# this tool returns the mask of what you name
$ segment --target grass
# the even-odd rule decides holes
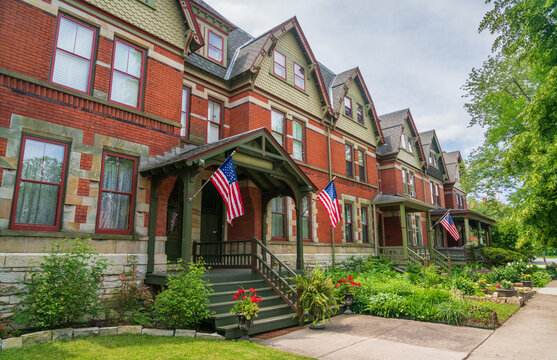
[[[156,337],[145,335],[122,335],[109,337],[90,337],[73,340],[57,341],[16,349],[3,350],[1,356],[2,360],[27,360],[36,359],[47,360],[78,359],[82,360],[103,359],[131,360],[142,359],[155,359],[159,360],[172,359],[204,360],[221,359],[241,359],[246,360],[275,359],[279,360],[298,359],[310,359],[305,357],[261,346],[254,343],[227,341],[219,341],[172,337]]]
[[[471,301],[472,304],[476,305],[480,305],[496,312],[497,314],[498,320],[501,324],[509,318],[515,313],[519,310],[520,306],[518,305],[505,304],[495,303],[487,301]]]

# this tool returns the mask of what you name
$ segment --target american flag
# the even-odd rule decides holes
[[[455,240],[459,240],[460,239],[460,235],[456,228],[456,227],[449,213],[447,213],[445,217],[440,221],[440,223],[449,233]]]
[[[233,219],[244,214],[244,210],[237,178],[233,161],[231,155],[215,172],[210,178],[210,179],[219,192],[227,206],[227,222],[231,224]]]
[[[336,225],[341,218],[340,214],[340,210],[337,198],[337,195],[333,179],[330,182],[317,197],[322,203],[325,207],[329,215],[330,221],[333,228],[337,226]]]

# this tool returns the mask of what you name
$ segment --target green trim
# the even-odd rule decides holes
[[[0,236],[13,237],[29,237],[52,238],[74,238],[78,237],[83,239],[90,238],[93,240],[138,240],[139,236],[136,234],[127,235],[109,234],[84,233],[80,232],[64,231],[55,232],[33,231],[5,230],[0,230]]]
[[[33,78],[32,77],[15,72],[0,67],[0,75],[4,75],[8,76],[37,85],[61,92],[87,100],[115,108],[120,110],[138,115],[159,122],[176,127],[181,128],[181,124],[170,120],[166,119],[124,106],[120,105],[85,94],[50,83],[46,81]]]
[[[154,37],[148,36],[127,26],[122,23],[115,20],[109,17],[105,16],[98,12],[73,0],[65,0],[65,2],[99,18],[109,23],[114,24],[126,31],[131,33],[142,38],[144,38],[157,45],[179,56],[182,56],[182,51],[178,51],[156,40]],[[150,1],[155,1],[153,0],[147,0]],[[145,4],[149,6],[151,5]]]
[[[150,7],[151,8],[156,10],[156,0],[137,0],[141,3],[145,5]]]

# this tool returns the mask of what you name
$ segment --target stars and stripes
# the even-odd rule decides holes
[[[440,222],[440,223],[449,233],[455,240],[459,240],[460,239],[460,235],[456,228],[456,227],[449,213],[447,213]]]
[[[337,195],[333,179],[330,182],[317,197],[325,207],[328,213],[332,227],[334,228],[341,218],[340,213],[340,208],[338,202]]]
[[[237,176],[231,155],[215,172],[210,178],[210,179],[217,189],[222,197],[227,207],[227,222],[231,224],[233,219],[244,214],[244,211]]]

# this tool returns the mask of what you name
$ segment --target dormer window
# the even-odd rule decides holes
[[[305,69],[298,64],[294,62],[294,82],[295,86],[301,90],[305,91]]]
[[[352,118],[352,100],[348,97],[344,97],[344,101],[345,115],[348,117]]]
[[[273,61],[274,59],[274,74],[278,76],[284,80],[286,80],[286,57],[282,54],[276,50],[274,50]]]
[[[412,139],[411,137],[407,137],[408,141],[408,146],[407,150],[411,153],[413,153],[413,148]]]
[[[406,149],[407,145],[407,141],[406,134],[404,133],[402,133],[401,138],[401,148]]]
[[[211,31],[209,31],[208,53],[208,57],[213,60],[221,64],[223,63],[223,53],[224,41],[222,37],[216,34]]]
[[[361,124],[362,125],[364,125],[364,114],[362,105],[358,104],[357,105],[357,122]]]

